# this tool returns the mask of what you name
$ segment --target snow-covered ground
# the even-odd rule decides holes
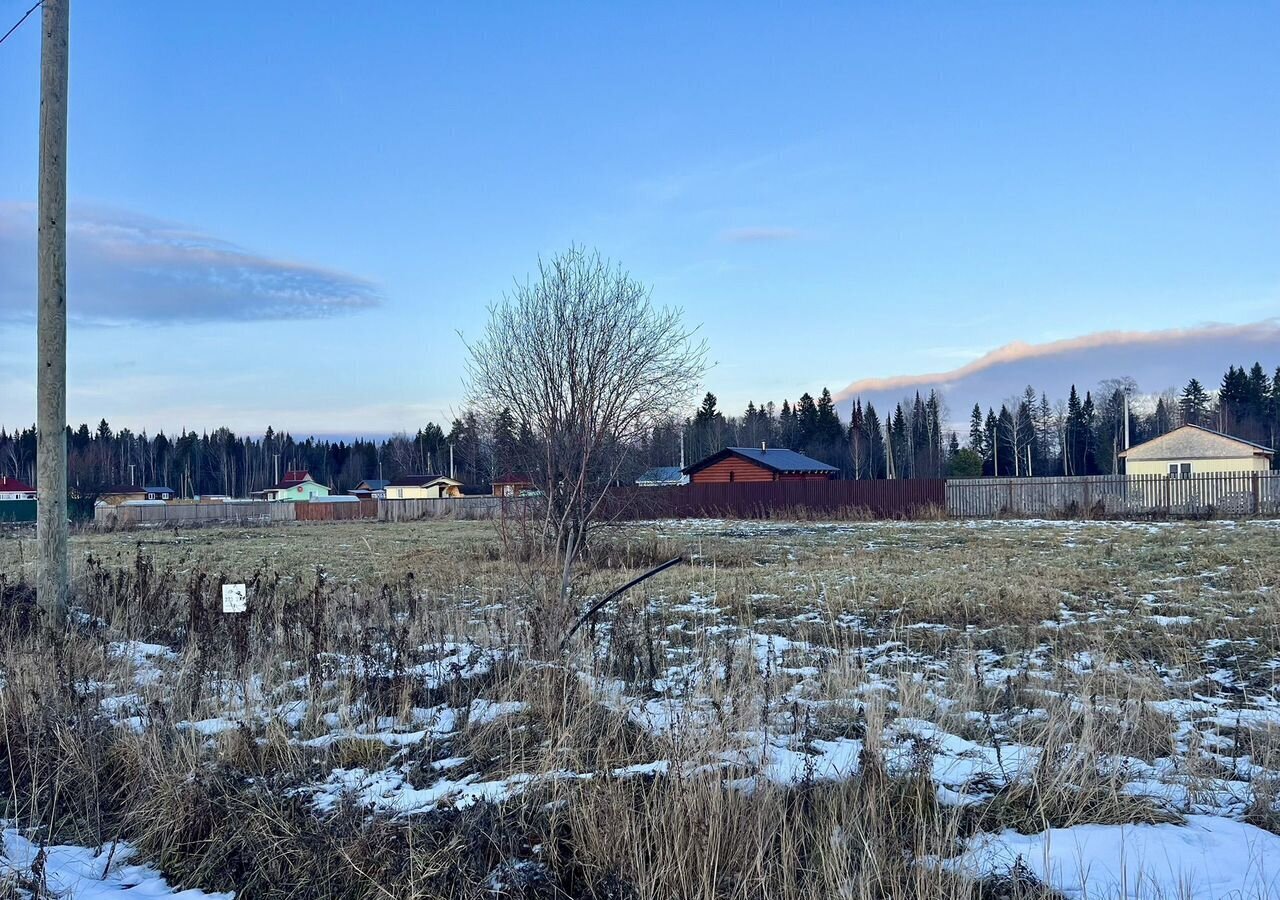
[[[174,890],[154,868],[130,863],[136,852],[127,844],[118,844],[97,850],[78,846],[62,845],[39,846],[14,829],[4,829],[3,834],[3,853],[0,857],[0,885],[6,884],[28,896],[62,898],[69,900],[129,900],[133,898],[170,898],[174,900],[232,900],[234,893],[208,893],[197,890]]]
[[[1280,817],[1280,621],[1277,617],[1276,523],[1153,523],[1017,522],[788,524],[702,521],[637,525],[628,535],[678,545],[692,562],[610,609],[568,665],[582,703],[612,713],[638,733],[626,757],[587,766],[588,753],[559,758],[546,748],[544,713],[527,687],[540,668],[493,623],[503,604],[470,589],[429,601],[450,604],[451,634],[375,653],[328,652],[318,691],[301,660],[284,660],[273,673],[210,671],[200,714],[167,724],[161,716],[192,666],[189,652],[152,642],[114,640],[103,648],[113,676],[85,686],[117,727],[139,733],[171,726],[214,753],[233,735],[279,736],[323,770],[303,775],[289,790],[322,817],[352,805],[372,816],[402,817],[518,801],[545,787],[614,779],[711,778],[736,791],[847,781],[874,762],[892,776],[927,776],[938,805],[971,823],[1028,787],[1083,797],[1079,821],[970,832],[928,864],[978,877],[1026,872],[1069,897],[1280,898],[1280,836],[1248,821],[1275,829]],[[117,847],[109,872],[101,852],[56,846],[45,865],[49,885],[74,897],[114,891],[165,897],[167,889],[156,872],[124,865],[129,849]],[[377,680],[406,681],[421,700],[388,708],[355,689]],[[33,847],[14,831],[6,833],[6,865],[30,879]],[[360,745],[370,752],[335,765],[333,753]]]

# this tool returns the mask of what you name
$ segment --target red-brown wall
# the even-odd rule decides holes
[[[730,456],[722,460],[694,473],[690,477],[691,483],[697,484],[730,483],[732,474],[732,483],[757,483],[781,481],[829,480],[830,476],[822,473],[806,474],[790,474],[778,475],[769,469],[737,456]]]

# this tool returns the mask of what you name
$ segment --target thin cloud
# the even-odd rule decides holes
[[[797,229],[785,227],[742,227],[726,230],[721,233],[721,239],[730,243],[747,243],[776,242],[794,240],[801,237],[801,232]]]
[[[1261,343],[1273,341],[1280,346],[1280,318],[1242,325],[1231,325],[1214,323],[1188,328],[1147,331],[1108,331],[1039,344],[1012,342],[987,353],[975,360],[952,370],[922,374],[860,379],[850,384],[836,395],[836,400],[847,400],[863,394],[880,394],[932,387],[944,388],[997,368],[1030,361],[1047,360],[1106,349],[1166,348],[1170,351],[1200,342],[1244,341]]]
[[[81,325],[155,324],[325,318],[351,314],[377,307],[384,301],[376,284],[348,273],[257,255],[230,242],[187,227],[123,211],[73,208],[68,217],[68,318]],[[29,320],[34,317],[35,279],[35,216],[32,204],[0,203],[0,320]]]

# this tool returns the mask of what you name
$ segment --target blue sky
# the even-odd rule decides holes
[[[73,8],[69,187],[72,204],[70,417],[142,427],[381,433],[447,419],[459,406],[464,336],[479,333],[487,305],[545,256],[576,242],[600,248],[704,328],[717,364],[706,380],[728,409],[867,379],[950,371],[1010,342],[1044,343],[1082,335],[1262,323],[1280,314],[1280,4],[677,5],[563,4],[528,5],[79,3]],[[34,420],[34,239],[39,29],[35,15],[0,50],[0,423]],[[30,3],[0,0],[0,23],[5,29]],[[1110,375],[1128,373],[1121,343]]]

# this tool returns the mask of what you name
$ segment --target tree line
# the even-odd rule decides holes
[[[1028,385],[1021,394],[985,410],[977,403],[970,412],[967,438],[946,426],[949,412],[937,391],[905,398],[882,415],[872,402],[853,398],[848,421],[844,421],[825,387],[816,401],[806,392],[795,404],[749,403],[741,417],[723,414],[713,393],[707,393],[698,411],[686,420],[655,427],[641,454],[650,465],[674,465],[681,456],[681,440],[687,462],[728,446],[758,446],[761,442],[793,449],[840,469],[844,478],[905,478],[1108,474],[1120,472],[1119,453],[1124,449],[1127,404],[1129,445],[1149,440],[1185,423],[1203,426],[1274,448],[1280,437],[1280,366],[1269,377],[1259,361],[1249,368],[1230,366],[1216,391],[1207,390],[1199,380],[1192,377],[1181,391],[1168,390],[1154,396],[1142,394],[1133,378],[1109,378],[1082,394],[1073,383],[1065,399],[1050,400],[1047,392]]]
[[[505,409],[489,419],[470,412],[454,420],[448,432],[431,422],[412,434],[396,434],[382,440],[346,440],[300,439],[270,427],[260,436],[239,435],[224,426],[211,432],[188,431],[172,436],[112,428],[104,419],[93,430],[86,424],[67,429],[69,489],[79,497],[94,497],[115,486],[166,486],[186,497],[202,495],[246,496],[275,484],[288,470],[304,470],[336,491],[347,491],[366,479],[390,479],[409,474],[454,474],[465,484],[486,487],[491,478],[517,463],[522,450],[534,442]],[[10,432],[0,428],[0,472],[34,485],[36,476],[36,431],[34,426]]]
[[[1198,424],[1274,448],[1280,436],[1280,366],[1269,377],[1260,362],[1250,368],[1230,366],[1215,391],[1192,377],[1182,390],[1142,396],[1132,378],[1109,379],[1082,393],[1072,384],[1065,399],[1053,400],[1032,386],[996,407],[971,407],[967,437],[948,427],[949,411],[937,391],[905,398],[883,413],[871,402],[854,397],[847,419],[841,415],[828,389],[781,402],[750,403],[741,415],[726,414],[709,391],[694,414],[655,425],[637,440],[620,472],[625,481],[647,468],[693,462],[725,447],[767,445],[794,449],[838,468],[845,479],[1104,474],[1119,472],[1119,453],[1124,447],[1125,398],[1129,397],[1129,438],[1132,445],[1160,435],[1184,423]],[[211,432],[149,435],[111,427],[106,421],[67,430],[70,487],[81,496],[92,496],[106,487],[133,484],[171,487],[184,496],[219,494],[241,497],[270,486],[288,469],[304,469],[335,490],[346,491],[365,479],[390,479],[409,474],[449,474],[480,491],[498,476],[521,475],[539,446],[529,426],[506,409],[466,411],[451,422],[448,432],[435,423],[379,440],[298,439],[269,427],[262,435],[238,435],[224,426]],[[0,473],[34,484],[36,435],[34,427],[0,433]]]

